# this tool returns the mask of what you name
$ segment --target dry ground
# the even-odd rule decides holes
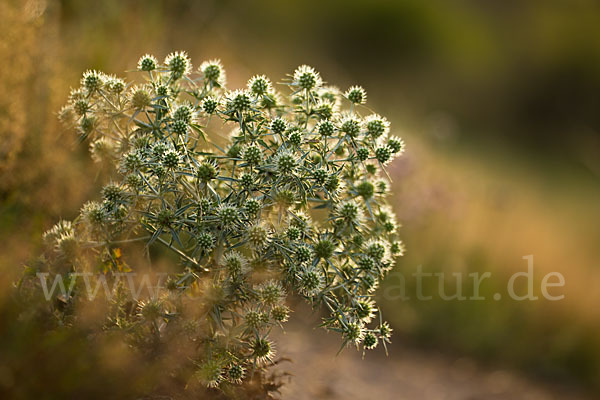
[[[288,400],[329,399],[426,400],[587,400],[593,397],[573,392],[572,388],[547,382],[537,382],[519,372],[485,368],[470,360],[428,351],[418,350],[396,343],[390,349],[390,356],[386,357],[382,349],[366,354],[363,361],[361,353],[349,348],[336,357],[340,344],[339,337],[320,329],[311,329],[319,321],[316,316],[308,320],[294,320],[287,324],[285,333],[277,334],[278,356],[291,358],[293,362],[280,363],[279,370],[288,372],[293,375],[281,390],[282,398]]]

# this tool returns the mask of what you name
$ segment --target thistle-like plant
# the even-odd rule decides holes
[[[355,85],[342,94],[336,87],[325,86],[319,73],[309,66],[300,66],[281,86],[286,94],[277,91],[269,79],[261,74],[250,79],[246,88],[231,91],[226,88],[225,73],[219,61],[205,61],[196,72],[184,51],[168,55],[162,64],[153,56],[144,55],[137,64],[140,78],[136,84],[97,71],[87,71],[60,114],[62,121],[78,130],[81,140],[89,140],[93,159],[116,166],[113,180],[104,186],[101,200],[86,203],[73,223],[62,221],[44,235],[50,249],[49,272],[67,274],[95,268],[108,275],[125,268],[121,252],[133,243],[144,244],[148,258],[158,246],[174,254],[179,261],[162,294],[137,301],[133,310],[125,308],[121,286],[104,329],[124,329],[138,346],[176,335],[191,335],[199,342],[194,354],[186,354],[194,365],[194,377],[210,388],[243,382],[248,372],[272,362],[276,349],[268,333],[288,320],[290,310],[286,304],[286,295],[294,293],[327,310],[321,326],[341,334],[343,344],[370,349],[389,341],[391,329],[381,318],[372,297],[379,282],[403,251],[394,215],[386,201],[390,183],[383,166],[405,150],[403,140],[389,136],[389,121],[365,107],[366,91]],[[225,140],[219,139],[223,125],[230,136]],[[78,302],[76,291],[66,302]]]

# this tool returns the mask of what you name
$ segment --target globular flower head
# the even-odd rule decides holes
[[[383,341],[389,342],[389,338],[391,337],[393,329],[391,328],[387,322],[383,322],[378,328],[378,332]]]
[[[265,338],[257,338],[251,342],[250,347],[252,353],[252,357],[259,363],[263,364],[266,363],[271,362],[275,354],[274,344],[269,340]]]
[[[299,283],[299,288],[300,292],[306,296],[311,297],[315,296],[323,290],[324,286],[324,278],[322,274],[318,269],[314,268],[306,268],[300,272],[298,277]]]
[[[388,134],[389,130],[390,124],[387,119],[377,114],[371,114],[365,118],[364,125],[366,129],[367,134],[376,139],[384,135]]]
[[[373,196],[375,192],[375,188],[374,184],[369,181],[363,181],[356,185],[356,190],[357,194],[365,199],[370,199],[368,198],[374,197]]]
[[[141,111],[148,107],[152,104],[152,98],[150,93],[146,87],[141,86],[136,86],[132,88],[129,96],[130,102],[132,106],[135,110]]]
[[[146,54],[139,59],[138,64],[138,70],[143,71],[152,71],[156,69],[158,65],[158,61],[157,60],[154,56],[147,54]]]
[[[299,245],[295,250],[295,256],[297,261],[301,263],[307,262],[312,260],[313,256],[313,250],[307,245]]]
[[[286,322],[289,318],[290,309],[287,306],[283,305],[275,305],[271,310],[271,318],[275,321],[281,323]]]
[[[323,136],[332,136],[335,132],[336,129],[334,123],[329,120],[322,120],[317,124],[316,129],[319,134]]]
[[[256,223],[251,225],[247,227],[246,232],[246,237],[249,244],[254,248],[258,250],[263,248],[267,246],[270,239],[270,234],[269,230],[265,225],[260,223]]]
[[[297,167],[298,161],[295,155],[288,151],[281,151],[275,158],[275,163],[277,170],[280,174],[286,175],[291,174],[295,171]]]
[[[245,369],[242,364],[236,363],[238,364],[232,364],[227,370],[227,378],[230,382],[234,383],[239,384],[241,383],[245,376]]]
[[[252,165],[257,165],[261,163],[262,159],[262,151],[257,144],[250,144],[245,146],[242,150],[241,158],[249,164]]]
[[[247,259],[237,251],[233,250],[227,253],[226,253],[223,259],[223,264],[226,270],[231,277],[236,278],[242,275],[246,272],[248,264]]]
[[[344,96],[353,103],[356,104],[365,104],[367,99],[367,95],[365,90],[360,86],[352,86],[345,92]]]
[[[360,224],[363,220],[363,213],[357,203],[351,200],[347,200],[338,204],[337,209],[337,214],[345,223],[350,224]]]
[[[261,202],[255,199],[251,198],[246,201],[244,208],[246,212],[249,216],[256,216],[260,210],[261,208]]]
[[[179,153],[175,150],[169,150],[164,153],[162,163],[165,169],[176,169],[178,165],[179,165],[181,161],[181,157]]]
[[[267,94],[273,90],[271,82],[266,76],[262,75],[258,75],[253,77],[249,80],[247,85],[248,89],[254,94],[260,96]]]
[[[138,315],[146,321],[148,322],[152,322],[163,316],[163,306],[161,301],[157,299],[152,298],[144,301],[139,301],[137,305]]]
[[[174,107],[171,115],[174,120],[179,120],[183,121],[188,124],[193,123],[196,118],[196,114],[194,110],[192,105],[188,103],[183,103],[185,104],[180,104]]]
[[[348,114],[341,118],[339,122],[339,130],[343,133],[347,135],[352,138],[357,137],[361,130],[362,122],[356,115],[352,114]]]
[[[376,335],[371,332],[367,332],[364,336],[363,341],[363,345],[365,349],[371,350],[377,347],[378,343],[378,339]]]
[[[384,146],[377,147],[375,150],[375,158],[382,164],[387,164],[392,158],[393,151],[392,150],[388,145],[382,145]]]
[[[406,250],[404,245],[402,241],[396,240],[398,241],[393,241],[390,245],[390,253],[394,256],[403,256]]]
[[[365,147],[361,147],[356,150],[356,155],[358,160],[362,161],[366,161],[369,157],[370,153],[369,149]]]
[[[376,311],[376,307],[373,301],[369,299],[363,299],[358,300],[355,305],[355,310],[357,318],[365,323],[369,324],[375,316]]]
[[[198,369],[194,375],[199,382],[207,387],[213,388],[218,387],[220,383],[223,379],[223,374],[224,372],[222,366],[215,360],[209,358],[198,367]]]
[[[198,247],[202,250],[206,252],[211,251],[214,247],[214,242],[215,238],[214,237],[211,233],[207,232],[202,232],[198,234],[196,238]]]
[[[388,145],[392,152],[395,153],[403,153],[405,148],[405,144],[403,140],[401,138],[397,137],[393,136],[395,137],[390,137],[388,140]]]
[[[321,186],[324,185],[329,175],[325,169],[319,168],[320,169],[315,169],[312,174],[313,179],[314,179],[316,184]]]
[[[171,128],[173,132],[179,135],[184,135],[188,132],[189,128],[189,124],[187,123],[183,120],[174,120],[171,125]]]
[[[233,205],[225,203],[222,203],[217,210],[217,214],[220,222],[223,227],[229,227],[233,224],[238,222],[239,218],[239,211],[237,207]]]
[[[113,76],[110,76],[106,82],[106,86],[109,91],[116,94],[123,92],[126,86],[124,81],[122,80],[124,79],[117,78]]]
[[[365,329],[363,324],[359,321],[353,320],[349,320],[344,324],[342,329],[343,333],[344,339],[349,343],[359,344],[362,340],[365,334]]]
[[[322,86],[322,80],[319,73],[311,67],[306,65],[302,65],[296,69],[293,75],[293,85],[299,87],[299,88],[308,90]]]
[[[313,111],[320,117],[324,119],[331,119],[334,114],[337,110],[336,109],[335,103],[328,100],[319,100],[314,107]]]
[[[224,87],[226,80],[226,75],[224,70],[220,61],[215,59],[203,62],[200,66],[199,69],[207,83],[214,87]]]
[[[301,130],[299,129],[292,129],[289,134],[288,141],[291,145],[297,147],[301,145],[303,140],[303,134]]]
[[[165,59],[165,64],[171,73],[171,75],[174,79],[178,79],[190,73],[192,68],[191,61],[186,52],[181,51],[170,53]]]
[[[268,306],[274,306],[282,301],[286,294],[284,289],[281,284],[277,281],[273,280],[269,280],[260,284],[256,289],[260,300],[262,303]]]
[[[218,167],[215,161],[211,160],[206,160],[201,162],[198,166],[196,171],[196,175],[199,181],[203,183],[206,183],[216,178],[218,174]]]
[[[243,188],[249,189],[253,187],[255,182],[255,176],[251,173],[245,173],[240,176],[239,180]]]
[[[218,100],[211,96],[208,96],[203,99],[202,104],[202,110],[208,114],[214,114],[217,110],[220,104]]]
[[[333,256],[336,246],[334,242],[330,238],[324,237],[317,241],[314,247],[315,256],[326,260]]]
[[[80,212],[81,217],[92,227],[97,227],[102,225],[107,222],[108,216],[107,212],[101,204],[97,202],[86,202]]]
[[[279,117],[272,120],[270,126],[271,130],[276,134],[281,134],[286,131],[287,127],[287,122],[283,118],[279,118]]]
[[[252,105],[252,101],[248,91],[244,90],[235,90],[227,94],[227,108],[232,111],[236,111],[241,112],[249,109]]]
[[[104,83],[104,75],[100,72],[93,70],[89,70],[84,73],[81,83],[83,87],[84,86],[88,93],[93,93],[102,87]]]
[[[268,321],[268,315],[262,312],[258,311],[251,310],[245,313],[244,319],[246,324],[250,329],[257,330],[263,327]]]

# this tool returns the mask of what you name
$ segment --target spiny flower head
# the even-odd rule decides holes
[[[142,71],[152,71],[156,69],[158,65],[158,63],[157,59],[153,56],[149,54],[146,54],[139,59],[138,64],[138,69]]]
[[[167,67],[171,73],[171,75],[174,79],[178,79],[185,75],[189,74],[192,68],[191,61],[186,52],[182,51],[170,53],[166,58],[164,63]]]
[[[362,122],[358,117],[353,114],[349,114],[342,117],[339,122],[339,130],[344,133],[350,137],[357,137],[361,130]]]
[[[276,156],[275,161],[276,166],[278,172],[285,175],[290,174],[294,172],[297,166],[297,160],[294,154],[288,151],[282,151]]]
[[[247,86],[248,88],[253,94],[261,96],[267,94],[273,90],[271,81],[267,77],[263,75],[256,75],[249,80]]]
[[[82,85],[89,93],[93,93],[97,90],[101,88],[104,82],[105,78],[104,74],[94,70],[87,70],[83,75],[82,82],[81,80]]]
[[[199,69],[202,74],[204,78],[210,85],[218,87],[224,87],[226,80],[226,76],[220,60],[215,59],[213,60],[205,61],[200,65]]]
[[[237,277],[245,273],[247,268],[248,262],[244,256],[238,252],[233,250],[225,254],[223,262],[226,269],[229,274],[234,277]]]
[[[365,118],[364,123],[365,128],[367,134],[374,138],[378,138],[382,136],[387,135],[389,131],[390,124],[387,119],[377,114],[371,114]]]
[[[252,106],[252,101],[248,91],[244,90],[234,90],[236,91],[229,92],[227,96],[227,108],[239,112],[247,110]]]
[[[319,73],[311,67],[306,65],[302,65],[296,69],[293,75],[293,85],[307,90],[322,86],[322,80]]]
[[[400,153],[404,152],[405,145],[404,140],[400,138],[395,136],[394,137],[390,137],[387,144],[393,153]]]
[[[152,98],[150,93],[146,87],[135,86],[131,90],[129,98],[132,105],[134,109],[138,110],[142,110],[148,107],[152,104]]]
[[[360,86],[352,86],[345,92],[344,96],[353,103],[356,104],[365,104],[367,99],[367,95],[365,90]]]
[[[258,363],[263,364],[270,362],[273,358],[275,354],[274,347],[273,343],[269,340],[264,338],[257,338],[251,343],[250,347],[252,352],[252,356]]]

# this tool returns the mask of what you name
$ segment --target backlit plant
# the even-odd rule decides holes
[[[276,347],[269,337],[271,330],[287,321],[290,313],[285,297],[294,293],[326,311],[322,326],[341,335],[342,344],[370,350],[389,341],[391,329],[382,319],[372,297],[381,279],[403,252],[394,215],[386,201],[390,182],[383,167],[405,150],[402,139],[389,136],[390,122],[366,108],[366,90],[355,85],[342,94],[337,88],[325,85],[319,73],[309,66],[301,66],[280,85],[280,92],[266,76],[251,77],[245,89],[227,90],[225,73],[219,61],[206,61],[195,71],[186,53],[178,52],[168,55],[162,64],[153,56],[145,55],[138,62],[139,80],[135,84],[95,71],[87,71],[60,114],[62,121],[78,130],[81,140],[89,141],[93,159],[116,166],[113,180],[104,186],[101,200],[86,203],[73,223],[61,222],[44,235],[50,249],[49,272],[69,275],[84,270],[108,274],[128,269],[120,252],[129,245],[142,242],[149,258],[153,248],[162,247],[178,258],[177,271],[168,278],[160,295],[136,301],[133,310],[123,305],[133,297],[120,287],[103,329],[124,329],[137,346],[179,335],[193,337],[197,344],[195,353],[186,355],[194,365],[193,378],[210,387],[241,383],[255,370],[273,362]],[[66,302],[79,302],[77,290]],[[229,137],[222,139],[223,126]]]

